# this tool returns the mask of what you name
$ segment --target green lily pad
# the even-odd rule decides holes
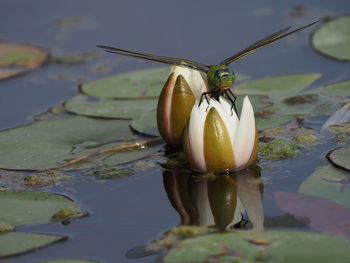
[[[157,120],[156,111],[151,111],[140,115],[139,117],[133,119],[130,124],[130,127],[137,132],[141,134],[152,136],[156,136],[159,137],[160,135],[157,126]]]
[[[272,106],[273,104],[267,95],[256,95],[252,94],[254,95],[249,95],[249,99],[254,108],[254,112],[258,112],[263,110],[268,107]],[[238,116],[240,116],[241,111],[243,103],[243,100],[245,96],[239,95],[237,95],[237,97],[236,102],[235,102],[238,113]]]
[[[333,96],[346,97],[350,97],[350,80],[345,80],[347,81],[343,81],[330,84],[313,90],[313,92],[318,92],[327,96]]]
[[[129,72],[115,75],[90,82],[83,84],[81,88],[83,92],[93,97],[108,98],[136,99],[153,98],[158,97],[163,86],[166,81],[170,68],[167,67],[163,68],[157,68],[144,70],[134,71]]]
[[[273,128],[287,123],[291,121],[297,117],[294,115],[286,115],[272,114],[272,115],[265,117],[256,117],[256,125],[258,130],[261,131],[267,129]]]
[[[322,74],[292,74],[290,75],[284,75],[269,77],[261,79],[250,81],[237,86],[237,90],[239,94],[257,94],[266,95],[274,99],[278,100],[282,100],[291,96],[297,95],[302,90],[318,79]]]
[[[325,198],[333,201],[341,205],[342,205],[350,210],[350,178],[349,173],[340,169],[336,168],[331,165],[327,165],[322,167],[318,169],[303,181],[298,190],[299,193],[315,196]]]
[[[339,60],[343,60],[347,61],[350,60],[350,16],[343,16],[330,21],[320,26],[318,30],[313,34],[312,39],[312,44],[315,49],[321,53],[329,57]]]
[[[327,159],[334,165],[345,170],[350,171],[350,146],[347,146],[343,147],[337,148],[331,151],[327,154]]]
[[[107,99],[95,101],[89,101],[89,97],[84,95],[78,95],[68,100],[65,104],[65,109],[69,112],[81,115],[91,116],[92,117],[115,118],[130,119],[136,117],[146,111],[154,110],[157,106],[157,99],[133,100],[117,100]]]
[[[94,97],[105,98],[130,99],[136,99],[155,98],[159,96],[162,88],[166,81],[170,71],[170,67],[164,67],[160,68],[133,71],[114,75],[86,83],[82,85],[81,89],[84,93]],[[249,76],[241,74],[237,74],[237,81],[240,82],[249,79]]]
[[[86,156],[104,149],[134,142],[129,140],[134,137],[129,127],[129,122],[125,120],[117,120],[95,119],[78,116],[74,116],[45,121],[37,122],[32,124],[7,130],[0,132],[0,153],[2,157],[0,160],[0,167],[5,169],[42,170],[59,167],[65,162],[82,156]],[[106,154],[99,154],[73,166],[68,166],[63,169],[83,169],[105,164],[112,165],[128,162],[143,158],[154,152],[159,150],[159,147],[146,147],[142,149],[133,148],[127,151],[113,152]],[[128,139],[130,142],[123,142]]]
[[[350,255],[348,252],[350,248],[350,242],[339,237],[311,232],[291,231],[266,231],[264,232],[246,232],[208,235],[190,239],[181,242],[165,256],[164,263],[205,262],[240,262],[245,263],[252,262],[271,262],[298,263],[308,262],[329,263],[327,262],[342,263],[350,260]]]
[[[38,224],[50,222],[53,215],[63,209],[69,209],[75,212],[71,217],[81,216],[83,213],[77,205],[70,199],[62,195],[55,194],[39,191],[18,191],[14,190],[12,191],[0,191],[0,208],[1,206],[0,220],[8,223],[14,226],[33,224]]]
[[[98,261],[87,260],[83,259],[52,259],[54,260],[42,261],[39,263],[98,263]]]
[[[37,234],[31,233],[12,232],[0,234],[0,258],[3,258],[17,255],[41,248],[42,247],[65,239],[65,236],[51,235]]]

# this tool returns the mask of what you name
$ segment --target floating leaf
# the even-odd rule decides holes
[[[333,96],[346,97],[350,97],[350,80],[345,80],[347,81],[343,81],[331,84],[314,89],[313,92],[318,92],[327,96]]]
[[[328,130],[329,126],[340,125],[344,124],[345,123],[350,122],[350,103],[347,103],[347,104],[333,114],[322,126],[321,131],[323,131]]]
[[[41,263],[98,263],[98,261],[87,260],[83,259],[52,259],[54,260],[44,261],[39,262]]]
[[[151,69],[136,71],[129,72],[115,75],[90,82],[83,84],[81,88],[83,92],[87,94],[95,97],[108,98],[123,98],[121,99],[129,98],[136,99],[153,98],[158,97],[163,86],[166,80],[169,73],[170,68],[154,68],[156,69]]]
[[[303,181],[299,188],[298,192],[304,194],[325,198],[333,201],[338,203],[338,204],[342,205],[350,210],[350,179],[349,174],[345,171],[336,168],[331,165],[327,165],[322,167],[318,169]]]
[[[342,263],[350,260],[350,255],[348,251],[350,247],[350,242],[339,237],[310,232],[292,231],[266,231],[264,232],[249,232],[218,234],[203,236],[186,240],[180,243],[165,256],[164,263],[207,262],[246,262],[273,262],[296,263],[311,262],[326,263],[330,262],[335,263]]]
[[[8,69],[0,68],[0,80],[3,79],[5,79],[17,76],[18,75],[19,75],[28,71],[27,69]]]
[[[59,211],[63,209],[69,209],[73,211],[75,217],[82,215],[82,212],[78,206],[70,199],[62,195],[55,194],[39,191],[17,191],[0,191],[0,206],[1,208],[0,221],[5,221],[13,226],[17,226],[31,224],[38,224],[50,222],[52,216]]]
[[[350,171],[350,146],[346,146],[344,147],[340,147],[335,149],[331,151],[327,154],[327,158],[331,163],[340,168]]]
[[[111,147],[125,144],[123,140],[129,140],[134,137],[128,126],[129,122],[124,120],[115,120],[95,119],[77,116],[38,122],[28,125],[0,132],[0,153],[2,157],[0,160],[0,167],[6,169],[43,170],[57,167],[68,160],[75,159],[81,156],[85,156],[104,149]],[[80,169],[94,167],[97,165],[107,164],[109,165],[123,163],[143,158],[160,149],[156,147],[147,147],[144,149],[138,149],[134,147],[133,149],[121,152],[99,155],[81,164],[70,167],[65,167],[65,169]]]
[[[65,104],[65,109],[69,112],[87,116],[109,118],[120,118],[127,119],[136,117],[142,113],[148,111],[155,109],[157,106],[157,99],[133,100],[117,100],[107,99],[95,101],[89,101],[89,97],[84,95],[78,95],[68,100]]]
[[[254,105],[254,112],[257,112],[262,111],[267,108],[274,104],[270,101],[268,96],[264,95],[249,95],[249,100],[250,100],[252,105]],[[235,103],[238,111],[238,115],[240,116],[243,103],[243,100],[245,96],[239,95],[237,95],[237,98]]]
[[[11,44],[3,42],[0,42],[0,66],[16,66],[30,68],[34,68],[41,65],[45,61],[47,57],[47,52],[37,47],[31,46],[32,45]]]
[[[53,243],[66,239],[64,236],[52,235],[37,234],[31,233],[12,232],[0,234],[0,258],[18,255],[24,253],[28,252]]]
[[[313,34],[312,39],[312,44],[315,49],[325,55],[335,59],[342,60],[350,60],[350,16],[343,16],[330,21],[320,26],[320,28]]]
[[[261,117],[257,116],[256,119],[256,125],[259,131],[261,131],[267,129],[268,129],[279,126],[288,122],[296,118],[296,116],[294,115],[282,115],[274,114],[267,117]]]
[[[316,197],[309,195],[305,195],[296,193],[282,192],[274,192],[274,199],[279,208],[284,211],[291,214],[308,218],[310,226],[319,231],[330,234],[333,234],[350,238],[350,211],[336,203],[323,198]]]
[[[247,82],[238,86],[237,91],[241,94],[256,94],[267,95],[273,99],[282,100],[288,97],[297,95],[302,90],[318,79],[322,75],[318,74],[292,74],[290,75],[283,75],[264,78]]]
[[[114,75],[107,77],[83,84],[81,88],[83,92],[93,97],[106,98],[133,99],[155,98],[159,96],[165,82],[170,71],[170,67],[164,67],[160,68],[133,71]],[[238,82],[251,78],[249,76],[238,74],[237,77]]]
[[[152,136],[160,136],[157,126],[157,122],[156,111],[151,111],[140,115],[139,117],[135,118],[132,120],[130,125],[132,129],[139,133]]]
[[[0,41],[0,80],[8,78],[13,77],[26,72],[31,69],[38,67],[46,61],[47,57],[47,52],[42,49],[30,45],[16,44],[11,44]],[[5,68],[10,67],[12,68]]]

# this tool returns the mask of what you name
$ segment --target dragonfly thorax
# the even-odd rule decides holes
[[[210,89],[211,88],[217,87],[223,90],[232,87],[233,84],[235,80],[235,76],[234,72],[225,65],[217,65],[210,67],[210,68],[207,74],[207,78]]]

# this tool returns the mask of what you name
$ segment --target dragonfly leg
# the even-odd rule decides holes
[[[208,92],[203,92],[201,95],[199,103],[198,107],[199,106],[200,106],[203,100],[203,96],[205,98],[209,106],[209,101],[207,97],[208,94],[209,96],[210,92],[211,91],[206,91]]]
[[[224,91],[226,96],[231,104],[231,117],[233,114],[233,108],[235,112],[237,114],[238,114],[237,112],[236,103],[235,105],[236,98],[235,94],[229,89]]]
[[[198,106],[200,106],[203,100],[203,96],[205,98],[208,104],[208,106],[206,110],[207,111],[209,107],[209,101],[208,96],[213,97],[211,96],[215,96],[215,98],[219,96],[221,94],[217,94],[220,92],[220,88],[216,88],[218,87],[214,88],[208,91],[202,93],[200,99],[200,101]]]

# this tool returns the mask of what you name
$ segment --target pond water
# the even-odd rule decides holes
[[[107,0],[103,1],[65,0],[53,3],[43,0],[34,1],[4,0],[0,2],[0,35],[2,40],[42,46],[56,56],[96,51],[95,44],[104,44],[156,54],[187,58],[206,63],[214,63],[232,54],[265,35],[289,25],[297,27],[321,18],[349,13],[350,5],[347,0],[280,1],[276,0],[260,1],[256,0],[236,1],[163,1],[159,0],[141,1]],[[158,163],[167,161],[160,155],[146,159],[157,162],[156,166],[145,169],[136,169],[134,176],[107,180],[101,180],[76,172],[71,172],[71,178],[55,186],[41,187],[46,191],[63,194],[75,200],[90,216],[74,220],[68,225],[53,223],[21,227],[16,230],[40,233],[63,234],[69,237],[68,241],[58,243],[39,250],[16,257],[0,260],[7,263],[23,262],[32,263],[54,258],[83,258],[107,262],[154,262],[155,256],[133,259],[125,257],[127,251],[138,246],[142,246],[159,237],[166,231],[180,224],[180,216],[171,204],[164,183],[164,169]],[[5,129],[32,122],[32,117],[52,107],[59,105],[79,92],[78,84],[112,74],[155,67],[152,63],[114,56],[99,51],[98,58],[74,65],[49,64],[19,77],[0,82],[0,129]],[[326,58],[313,50],[309,42],[311,30],[307,30],[257,52],[232,66],[235,71],[257,78],[281,74],[298,73],[323,73],[322,77],[312,84],[311,88],[350,78],[350,68],[348,64]],[[304,155],[285,161],[263,162],[261,176],[265,183],[263,203],[265,219],[284,215],[272,199],[272,192],[277,191],[295,192],[303,180],[317,168],[328,163],[324,155],[334,147],[328,144],[319,144]],[[319,129],[326,117],[313,118],[313,128]],[[66,24],[61,21],[65,17],[79,17],[71,22],[65,20]],[[305,225],[303,229],[313,230]]]

